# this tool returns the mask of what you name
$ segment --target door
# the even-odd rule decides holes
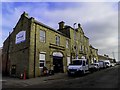
[[[12,65],[11,70],[11,76],[15,76],[16,74],[16,65]]]
[[[56,73],[63,72],[63,58],[62,57],[54,56],[53,55],[53,59],[54,71]]]

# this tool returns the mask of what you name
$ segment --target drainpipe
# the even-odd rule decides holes
[[[36,23],[35,25],[35,29],[34,42],[34,79],[35,77],[36,68],[35,70],[36,63]]]

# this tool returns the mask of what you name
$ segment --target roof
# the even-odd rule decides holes
[[[34,20],[35,23],[40,25],[53,31],[57,33],[66,37],[67,37],[65,34],[59,31],[55,30],[55,29],[48,26],[36,20]]]

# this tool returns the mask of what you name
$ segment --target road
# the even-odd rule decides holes
[[[14,80],[9,78],[9,79],[6,80],[8,81],[4,81],[3,85],[3,90],[4,90],[4,88],[31,88],[35,89],[40,88],[118,88],[118,87],[120,84],[119,79],[120,81],[120,78],[117,76],[120,76],[120,64],[118,67],[118,65],[114,67],[112,67],[105,69],[92,73],[87,74],[83,76],[71,77],[69,77],[65,74],[60,74],[64,76],[60,76],[59,79],[55,79],[51,78],[47,79],[41,80],[41,78],[35,78],[28,80],[22,80],[16,79]],[[54,75],[53,77],[55,77]]]
[[[51,81],[40,84],[28,86],[25,88],[118,88],[118,84],[120,85],[119,79],[120,79],[118,76],[120,76],[119,74],[120,74],[119,72],[120,68],[119,68],[120,66],[117,66],[109,68],[102,70],[98,71],[91,74],[88,74],[84,76],[80,77],[71,77],[64,79],[53,81]]]

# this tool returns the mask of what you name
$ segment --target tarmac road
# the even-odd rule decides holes
[[[120,76],[119,70],[120,70],[120,68],[119,68],[120,66],[115,66],[116,67],[111,67],[106,69],[95,72],[91,74],[88,74],[84,76],[80,77],[72,77],[72,78],[70,77],[66,79],[57,80],[52,82],[48,82],[40,84],[28,86],[25,88],[119,88],[120,82],[119,83],[120,78],[117,76]]]
[[[39,78],[41,77],[26,80],[22,80],[16,79],[14,80],[10,78],[6,79],[3,79],[7,81],[3,81],[3,89],[4,90],[4,88],[31,88],[35,89],[40,88],[119,88],[120,83],[119,79],[120,81],[120,65],[116,65],[118,66],[112,67],[105,69],[92,73],[87,74],[83,76],[75,77],[68,77],[67,74],[63,73],[57,74],[52,76],[46,77]]]

